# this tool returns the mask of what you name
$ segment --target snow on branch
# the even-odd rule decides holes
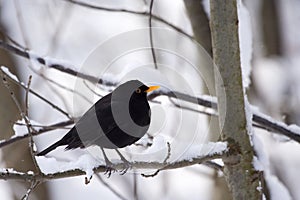
[[[40,126],[40,129],[39,129],[32,133],[32,136],[34,136],[47,132],[57,129],[73,124],[75,122],[72,120],[68,120],[66,121],[60,122],[52,125],[44,126]],[[24,134],[20,134],[12,136],[10,139],[0,141],[0,150],[1,148],[16,142],[26,138],[30,137],[29,133],[22,133]],[[33,125],[31,126],[36,126],[34,125]],[[24,124],[23,125],[24,127]]]
[[[258,111],[258,109],[253,109],[253,121],[259,124],[265,129],[272,132],[283,135],[291,139],[300,143],[300,127],[294,124],[292,125],[286,125],[285,123],[281,122],[278,121],[269,116],[266,115]]]
[[[165,170],[181,168],[197,164],[201,164],[214,159],[218,159],[222,157],[227,151],[227,144],[223,142],[219,142],[215,143],[204,144],[211,150],[204,153],[197,153],[193,151],[198,147],[193,148],[189,153],[185,153],[183,157],[173,162],[153,162],[141,161],[131,162],[132,169],[159,169],[160,171]],[[84,169],[80,167],[53,173],[44,173],[36,174],[31,171],[25,173],[16,171],[12,169],[0,169],[0,179],[5,180],[24,180],[29,182],[40,181],[45,181],[54,179],[58,179],[83,175],[90,176],[90,170],[94,173],[106,172],[106,166],[101,164],[101,165],[91,168],[93,169]],[[122,171],[124,167],[122,163],[117,163],[112,166],[118,171]],[[201,144],[201,148],[203,147]],[[82,159],[83,161],[86,159]]]

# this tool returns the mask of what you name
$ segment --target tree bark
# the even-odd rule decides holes
[[[238,30],[237,0],[210,0],[210,6],[211,20],[210,24],[212,33],[212,41],[214,62],[216,66],[215,70],[216,88],[218,99],[219,122],[221,130],[221,137],[223,141],[227,141],[229,150],[227,154],[223,159],[224,165],[224,174],[228,185],[232,193],[234,199],[256,199],[261,199],[261,193],[258,189],[259,185],[259,174],[254,168],[252,164],[254,153],[252,146],[250,144],[249,132],[247,124],[247,120],[245,106],[244,90],[243,90],[241,69]],[[217,74],[219,70],[220,75]]]
[[[196,0],[184,0],[185,6],[189,17],[191,22],[191,24],[193,31],[194,36],[197,41],[207,52],[211,57],[212,55],[212,51],[211,36],[208,18],[204,10],[202,3],[202,1]]]

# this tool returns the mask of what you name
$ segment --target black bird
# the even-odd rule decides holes
[[[36,155],[41,156],[46,154],[60,146],[67,145],[64,150],[68,150],[78,148],[85,148],[92,145],[99,145],[102,151],[107,165],[111,165],[111,163],[108,159],[103,149],[104,148],[111,149],[115,149],[123,161],[128,163],[128,162],[117,149],[133,144],[146,134],[150,124],[150,116],[151,112],[149,104],[147,100],[147,93],[156,89],[160,86],[152,86],[148,87],[138,80],[131,80],[119,86],[112,92],[108,94],[96,102],[79,120],[75,125],[64,137],[41,152]]]

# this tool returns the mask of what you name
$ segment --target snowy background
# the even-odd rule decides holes
[[[80,71],[110,80],[124,81],[136,77],[148,83],[160,83],[166,90],[171,89],[194,95],[201,95],[207,86],[209,94],[213,93],[208,78],[210,73],[206,68],[210,66],[211,62],[207,54],[193,42],[164,24],[153,20],[155,44],[162,51],[157,51],[159,69],[155,71],[148,41],[148,17],[120,12],[110,12],[86,8],[61,0],[50,1],[34,0],[0,0],[1,9],[0,16],[2,25],[10,37],[36,54],[54,61],[70,63]],[[264,43],[261,12],[262,4],[260,0],[243,0],[243,6],[239,0],[241,56],[245,84],[250,103],[258,107],[260,111],[288,124],[300,124],[299,100],[300,90],[299,76],[300,32],[300,3],[296,0],[276,0],[280,36],[281,52],[269,54]],[[159,97],[157,100],[163,104],[151,103],[153,118],[149,132],[154,138],[152,146],[148,149],[132,146],[121,150],[133,160],[164,160],[167,150],[167,142],[171,142],[171,162],[181,158],[213,151],[214,147],[202,145],[211,139],[210,134],[210,117],[197,113],[175,108],[168,98]],[[139,174],[131,173],[121,176],[117,173],[108,178],[100,173],[101,178],[127,199],[154,199],[216,199],[217,177],[222,175],[203,165],[195,165],[187,168],[165,171],[152,178],[143,178]],[[253,139],[259,160],[258,167],[265,170],[265,175],[272,199],[300,199],[300,192],[297,188],[300,178],[299,168],[300,164],[299,156],[300,147],[297,143],[259,129],[254,129]],[[19,71],[17,75],[20,80],[26,83],[29,75],[33,75],[31,88],[68,112],[74,117],[78,117],[101,97],[89,90],[83,82],[63,73],[42,66],[34,62],[34,58],[30,61],[19,57],[15,57]],[[49,188],[50,199],[119,199],[95,176],[88,185],[84,185],[84,176],[49,181],[45,183]],[[77,150],[66,152],[61,148],[50,153],[48,157],[37,159],[45,173],[78,167],[85,170],[100,163],[87,155],[91,150]],[[155,1],[153,12],[191,35],[193,34],[184,3],[179,0],[162,0]],[[51,124],[66,120],[65,116],[57,112],[37,98],[30,97],[30,119],[36,124]],[[92,0],[85,2],[109,8],[119,8],[137,11],[148,11],[150,2],[139,0],[123,1]],[[39,152],[66,134],[66,129],[59,129],[34,138]],[[0,180],[0,199],[14,199],[8,182]],[[103,96],[111,89],[90,84],[90,88]],[[50,81],[46,81],[44,77],[55,82],[77,91],[79,95],[57,86]],[[113,152],[108,152],[112,161],[118,158]],[[208,0],[202,2],[208,12]],[[20,129],[16,129],[16,134],[22,134]],[[200,61],[197,56],[200,52],[202,56]],[[19,188],[23,193],[27,188]],[[4,159],[0,165],[5,166]]]

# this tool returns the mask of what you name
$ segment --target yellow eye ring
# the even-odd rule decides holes
[[[141,89],[139,87],[137,90],[136,88],[136,93],[141,93]]]

